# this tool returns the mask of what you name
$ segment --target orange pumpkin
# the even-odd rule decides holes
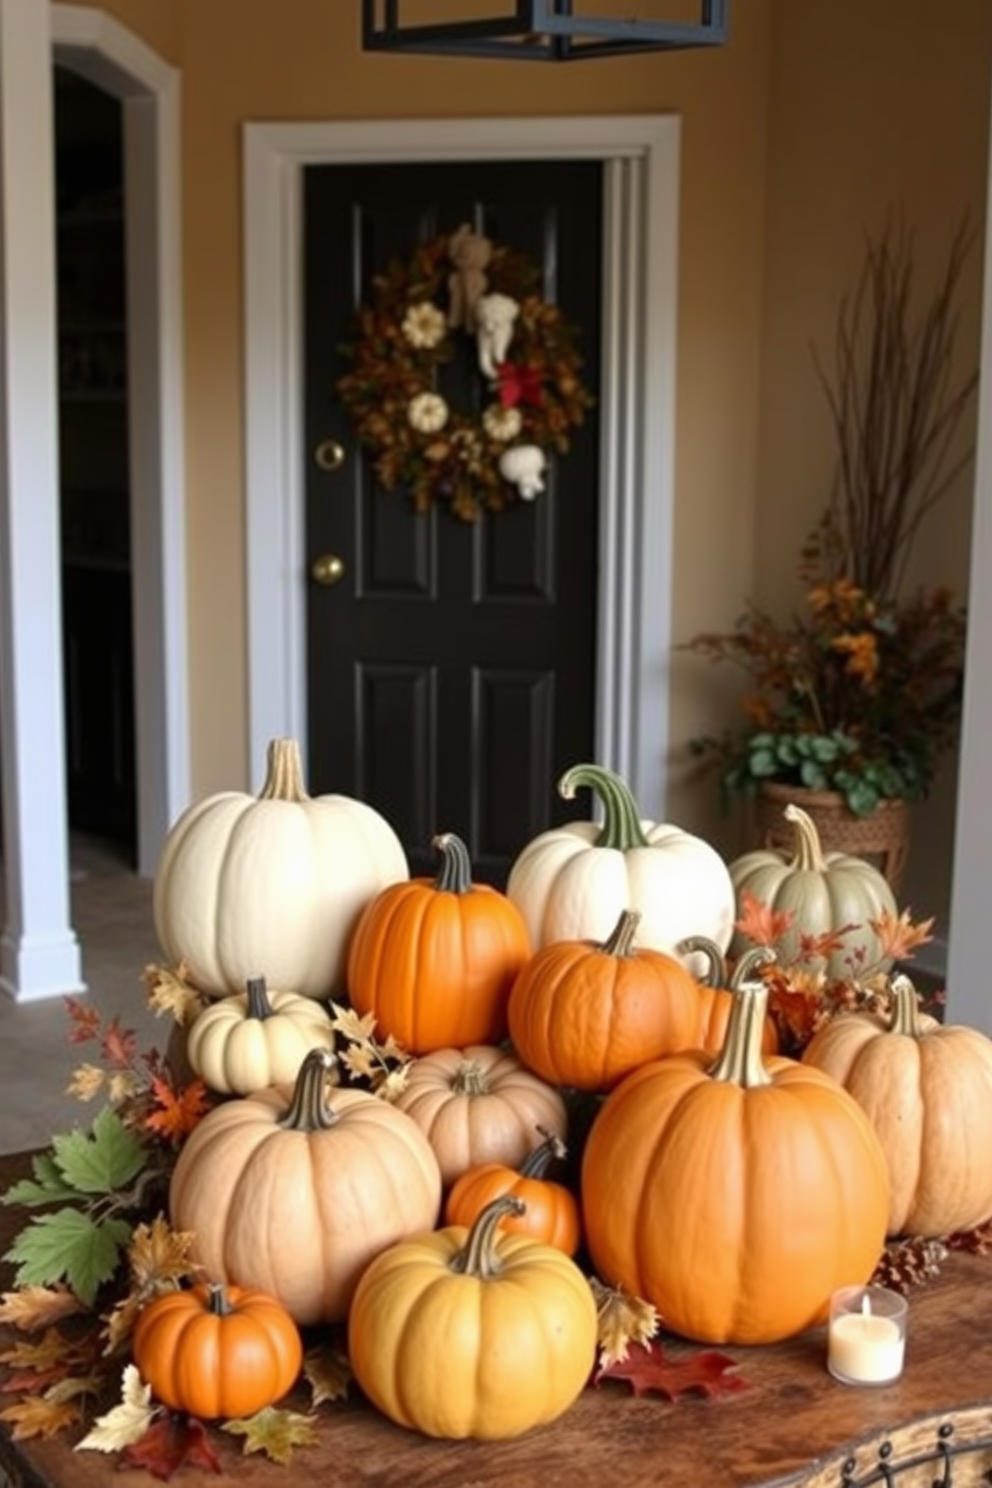
[[[831,1293],[842,1285],[864,1283],[874,1271],[884,1244],[889,1204],[889,1179],[885,1156],[872,1125],[853,1097],[822,1072],[783,1057],[761,1058],[760,1041],[768,990],[759,982],[745,982],[737,992],[724,1047],[717,1059],[699,1050],[662,1058],[632,1073],[606,1098],[591,1127],[583,1155],[581,1189],[583,1227],[597,1276],[654,1304],[670,1330],[705,1343],[765,1344],[785,1338],[825,1320]]]
[[[246,1417],[281,1399],[291,1389],[300,1372],[303,1355],[301,1337],[291,1316],[274,1298],[258,1290],[203,1283],[192,1288],[165,1293],[148,1303],[138,1315],[132,1338],[132,1356],[140,1374],[157,1400],[172,1410],[183,1411],[205,1420]]]
[[[691,975],[677,959],[660,951],[633,947],[640,912],[624,909],[610,937],[602,944],[591,940],[568,940],[551,943],[538,950],[518,975],[511,993],[508,1012],[510,1037],[517,1052],[529,1067],[552,1083],[587,1091],[607,1091],[635,1068],[661,1055],[696,1046],[699,1021],[699,992]]]
[[[350,944],[347,973],[350,1001],[359,1014],[373,1014],[379,1031],[394,1038],[412,1054],[425,1054],[442,1048],[497,1043],[507,1035],[507,1002],[515,977],[532,950],[523,913],[498,889],[471,882],[469,853],[462,840],[449,832],[432,840],[442,859],[436,879],[419,878],[392,885],[365,906]]]
[[[544,1133],[544,1140],[531,1152],[518,1169],[499,1163],[484,1164],[469,1169],[456,1181],[447,1198],[444,1214],[445,1224],[471,1227],[490,1202],[505,1195],[511,1195],[524,1202],[524,1213],[512,1212],[500,1219],[500,1228],[532,1237],[574,1256],[582,1238],[578,1203],[569,1188],[545,1176],[551,1164],[566,1157],[566,1146],[555,1133]]]
[[[699,1023],[693,1044],[715,1054],[722,1049],[730,1014],[738,987],[761,967],[777,960],[771,947],[752,946],[740,957],[728,982],[726,959],[716,943],[704,936],[694,936],[681,941],[676,949],[679,955],[702,954],[708,962],[708,971],[698,985],[698,1003]],[[770,1014],[766,1014],[761,1041],[762,1053],[778,1054],[780,1045],[777,1027]]]

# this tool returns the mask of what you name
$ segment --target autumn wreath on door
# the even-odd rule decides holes
[[[419,246],[408,263],[394,262],[373,280],[373,300],[359,308],[355,338],[340,350],[352,367],[337,383],[338,394],[353,420],[358,440],[371,451],[376,478],[386,490],[402,489],[419,513],[441,504],[462,520],[475,521],[485,510],[500,511],[516,500],[532,500],[543,490],[550,456],[568,452],[571,430],[581,424],[593,400],[582,380],[575,332],[556,305],[540,297],[538,269],[524,254],[494,242],[465,225]],[[460,357],[459,338],[469,338],[473,387],[469,409],[453,407],[445,395],[444,368]]]

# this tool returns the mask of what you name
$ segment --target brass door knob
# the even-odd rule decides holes
[[[339,555],[331,553],[325,553],[316,558],[311,565],[311,576],[318,583],[325,586],[331,586],[337,583],[345,576],[345,565],[343,560]]]
[[[345,450],[341,444],[333,439],[329,439],[318,444],[314,452],[314,458],[317,465],[322,469],[328,471],[335,471],[343,465],[345,458]]]

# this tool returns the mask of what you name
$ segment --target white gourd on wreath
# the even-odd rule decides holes
[[[207,996],[223,996],[259,975],[270,984],[320,1001],[343,993],[347,944],[361,910],[381,890],[410,876],[404,849],[389,823],[367,803],[337,793],[311,797],[304,787],[298,742],[290,738],[269,743],[267,776],[258,796],[231,790],[207,797],[185,811],[169,832],[155,873],[152,916],[161,946],[175,964],[183,963],[193,984]]]
[[[678,952],[679,941],[701,933],[725,951],[732,937],[735,893],[727,866],[713,845],[675,825],[641,820],[632,792],[621,777],[601,765],[579,764],[566,771],[558,783],[559,794],[570,800],[582,786],[589,786],[603,803],[603,822],[571,822],[539,834],[523,849],[511,868],[506,892],[524,913],[535,949],[559,940],[606,941],[624,909],[639,912],[638,944],[676,956],[691,970],[705,971],[704,959]]]
[[[793,854],[771,849],[755,849],[732,861],[730,868],[740,918],[744,893],[749,893],[776,913],[791,912],[794,922],[775,945],[781,962],[825,971],[831,978],[848,978],[864,970],[885,971],[892,963],[880,956],[880,941],[870,923],[885,914],[898,915],[895,897],[883,874],[866,860],[845,853],[823,851],[814,821],[802,808],[790,803],[783,813],[795,831]],[[844,929],[837,948],[828,958],[802,963],[800,935],[815,937]],[[737,959],[751,944],[737,932],[731,944],[731,959]]]

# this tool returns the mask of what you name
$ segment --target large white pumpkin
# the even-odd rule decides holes
[[[185,962],[191,981],[208,996],[222,996],[239,989],[254,977],[311,998],[324,999],[343,993],[346,950],[354,924],[365,905],[382,889],[410,876],[404,850],[391,826],[370,805],[343,795],[308,796],[303,784],[299,747],[294,739],[276,739],[269,744],[267,778],[258,796],[233,791],[215,794],[190,807],[169,831],[156,872],[153,893],[153,920],[161,946],[173,963]]]
[[[641,820],[633,796],[623,779],[605,767],[580,763],[566,772],[558,783],[559,794],[570,800],[580,786],[590,786],[603,802],[604,822],[572,822],[537,835],[524,849],[511,867],[506,893],[524,913],[535,949],[560,940],[606,941],[623,910],[639,911],[638,944],[676,956],[691,968],[695,958],[677,952],[678,943],[694,935],[704,935],[726,951],[734,926],[734,890],[727,865],[712,845],[674,825]]]

